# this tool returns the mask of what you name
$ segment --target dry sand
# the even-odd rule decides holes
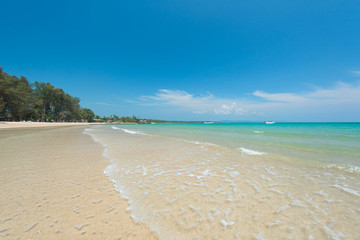
[[[0,129],[0,182],[1,186],[0,201],[0,239],[157,239],[145,225],[133,221],[127,211],[128,202],[120,198],[111,183],[103,173],[103,169],[110,163],[102,156],[103,148],[100,144],[94,142],[91,137],[82,133],[85,127],[60,127],[56,128]]]
[[[95,124],[96,123],[85,123],[65,122],[14,122],[0,121],[0,129],[17,128],[24,128],[43,127],[50,127],[69,126],[79,126]]]

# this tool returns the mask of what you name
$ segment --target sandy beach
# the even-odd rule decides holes
[[[51,127],[70,126],[83,126],[95,124],[97,123],[91,123],[83,122],[85,123],[69,122],[13,122],[3,121],[5,122],[0,121],[0,129],[19,128],[32,128],[37,127],[35,128],[42,127]]]
[[[104,148],[83,132],[86,126],[63,127],[71,124],[52,123],[1,123],[0,128],[10,128],[0,130],[0,182],[1,186],[0,203],[0,235],[2,239],[157,239],[145,225],[133,222],[127,210],[129,202],[120,198],[118,193],[114,189],[112,184],[103,173],[104,168],[110,163],[102,155]],[[27,127],[40,126],[60,126],[53,128],[29,128]],[[72,124],[73,125],[88,125],[86,124]]]

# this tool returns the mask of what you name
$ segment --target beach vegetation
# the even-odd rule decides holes
[[[53,85],[49,83],[35,81],[33,84],[29,82],[26,77],[22,76],[18,77],[2,72],[0,75],[0,117],[2,120],[19,121],[26,121],[57,122],[64,122],[93,121],[95,115],[91,109],[80,107],[80,99],[72,96],[64,91],[63,89],[54,87]]]
[[[57,88],[48,82],[38,82],[30,83],[24,75],[19,77],[7,74],[6,72],[0,71],[0,120],[15,121],[59,122],[93,122],[116,123],[144,124],[157,123],[180,123],[183,121],[170,121],[147,119],[141,119],[135,116],[119,116],[114,114],[109,117],[105,116],[101,117],[88,108],[80,108],[80,99],[72,96],[60,88]]]
[[[82,108],[81,110],[80,108],[79,115],[82,121],[86,121],[89,122],[93,121],[93,120],[95,116],[94,112],[91,109],[87,108]]]
[[[143,123],[145,119],[140,119],[137,117],[133,115],[132,117],[128,116],[124,116],[120,117],[115,114],[114,115],[110,115],[110,117],[105,116],[101,117],[97,115],[95,117],[95,121],[99,122],[116,123]]]

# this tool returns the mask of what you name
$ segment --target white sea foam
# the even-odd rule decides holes
[[[344,237],[346,236],[341,232],[336,232],[328,227],[329,226],[324,225],[323,227],[328,236],[330,236],[332,239],[336,240],[340,240]]]
[[[300,207],[306,207],[306,205],[301,201],[297,199],[295,199],[291,204],[291,206]]]
[[[281,222],[280,220],[276,220],[275,222],[272,222],[268,224],[268,228],[269,226],[271,229],[271,227],[279,225]]]
[[[139,132],[133,131],[126,129],[120,129],[123,131],[130,134],[139,134]]]
[[[255,130],[254,132],[253,130],[254,133],[261,134],[263,133],[263,131],[259,131]]]
[[[256,151],[255,150],[247,149],[242,147],[238,148],[241,150],[243,154],[252,155],[263,155],[268,153]]]
[[[285,206],[281,206],[281,207],[277,209],[275,213],[278,214],[281,212],[282,212],[287,209],[290,208],[289,205],[283,205]]]
[[[134,135],[137,134],[144,135],[148,135],[144,133],[143,132],[131,130],[117,127],[115,126],[111,126],[112,129],[117,130],[121,130],[125,132],[125,133],[134,134]]]
[[[215,146],[217,145],[212,143],[206,142],[193,141],[189,140],[184,140],[184,142],[188,142],[196,145],[201,145],[202,147],[211,146]]]
[[[359,191],[345,187],[341,186],[337,184],[333,185],[333,186],[342,190],[348,193],[354,194],[355,195],[360,196],[360,191]]]
[[[123,131],[130,134],[136,134],[145,135],[147,134],[137,131],[136,131],[125,129],[120,129]]]
[[[224,228],[226,228],[234,224],[234,222],[232,221],[227,221],[223,219],[221,220],[221,224],[222,224]]]
[[[102,145],[103,145],[104,149],[103,156],[106,157],[108,156],[106,156],[107,150],[107,145],[105,144],[101,141],[93,134],[91,134],[91,131],[94,129],[85,129],[83,132],[83,134],[87,134],[88,135],[96,142]]]
[[[263,233],[259,233],[257,234],[253,234],[254,238],[257,240],[266,240],[266,238],[265,238]]]
[[[349,164],[330,164],[326,166],[326,168],[342,170],[347,172],[354,173],[360,173],[360,167],[351,165]]]

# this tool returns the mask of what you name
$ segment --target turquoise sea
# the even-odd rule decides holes
[[[265,153],[271,156],[280,156],[299,163],[312,164],[322,164],[328,166],[337,166],[345,170],[360,173],[360,123],[278,123],[274,124],[254,123],[212,123],[208,124],[200,123],[185,123],[183,124],[159,124],[137,125],[128,125],[121,128],[144,133],[201,142],[207,142],[234,149],[243,149],[245,154],[258,154]]]
[[[121,197],[127,199],[129,203],[128,210],[134,220],[146,224],[161,239],[360,239],[360,231],[358,227],[360,220],[360,123],[277,123],[273,124],[255,123],[184,123],[179,124],[113,125],[103,125],[86,128],[85,133],[104,146],[104,157],[108,159],[110,164],[104,171]]]

